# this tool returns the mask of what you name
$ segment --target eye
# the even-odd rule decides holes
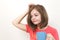
[[[37,16],[39,15],[34,15]]]

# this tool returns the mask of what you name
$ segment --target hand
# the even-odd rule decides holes
[[[50,34],[47,34],[46,40],[55,40],[53,36],[49,33]]]

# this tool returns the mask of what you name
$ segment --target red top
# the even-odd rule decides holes
[[[59,32],[55,31],[57,30],[49,26],[45,29],[44,30],[36,29],[33,33],[33,31],[29,25],[26,25],[27,32],[30,34],[30,40],[37,40],[36,37],[36,32],[42,32],[40,31],[45,32],[48,34],[49,33],[53,34],[51,35],[56,39],[54,40],[59,40],[58,33]]]

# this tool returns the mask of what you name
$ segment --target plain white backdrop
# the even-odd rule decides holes
[[[49,25],[50,25],[55,28],[57,29],[59,36],[60,36],[59,32],[60,34],[60,0],[0,0],[0,40],[29,40],[29,36],[30,38],[29,34],[21,30],[20,30],[13,25],[12,26],[12,21],[17,17],[20,15],[24,14],[24,12],[25,14],[28,9],[28,5],[32,3],[36,4],[40,4],[44,6],[48,14],[49,18]],[[24,24],[28,23],[26,21],[26,16],[22,21],[23,25]]]

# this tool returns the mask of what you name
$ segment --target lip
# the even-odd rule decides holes
[[[35,22],[37,21],[32,21]]]

